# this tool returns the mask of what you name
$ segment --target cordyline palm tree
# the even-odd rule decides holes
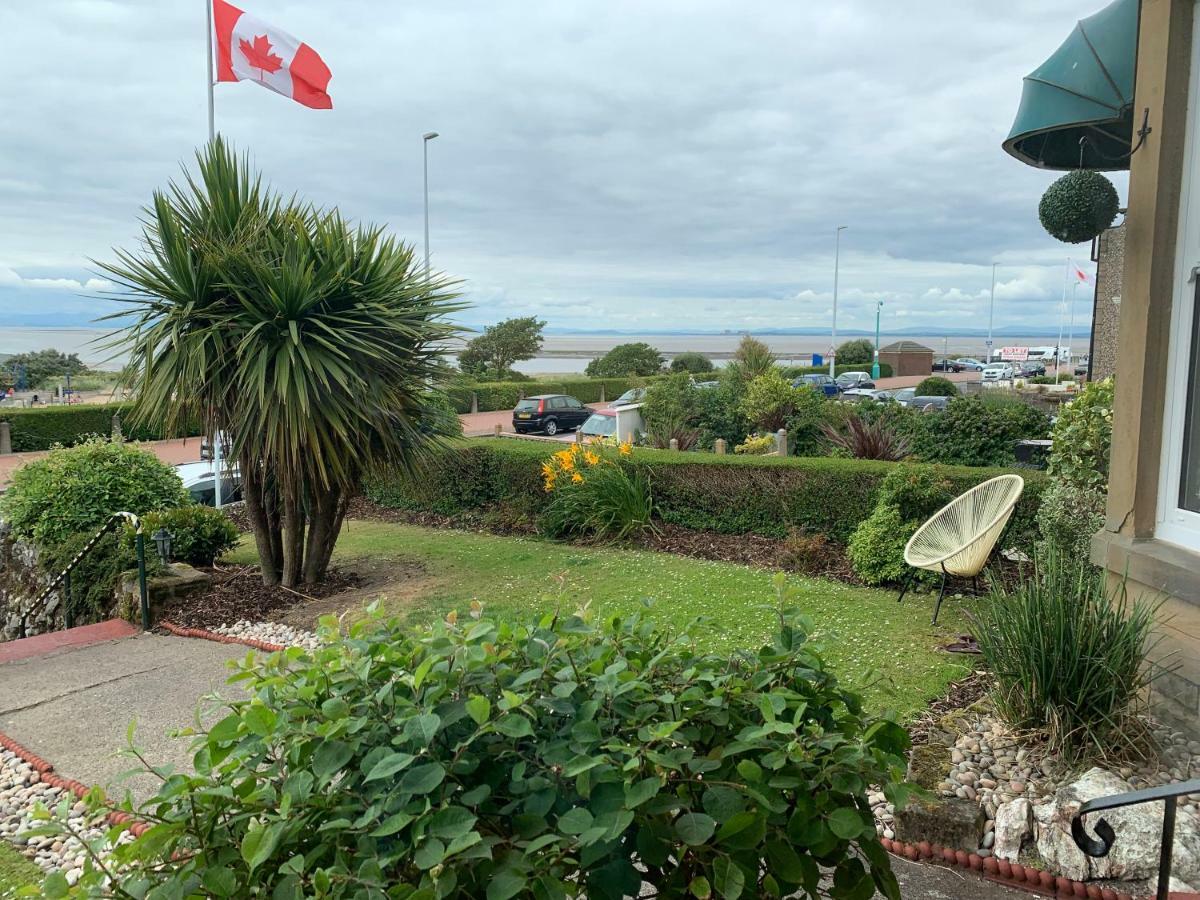
[[[155,194],[145,222],[143,247],[137,252],[117,251],[117,263],[100,265],[121,288],[120,298],[133,306],[134,324],[113,336],[113,345],[129,351],[135,416],[156,419],[177,430],[199,418],[211,434],[226,433],[241,471],[246,507],[260,554],[264,583],[290,587],[322,580],[349,502],[367,471],[384,466],[416,467],[440,440],[435,385],[443,371],[439,345],[456,332],[444,314],[459,308],[451,281],[423,276],[411,248],[384,236],[377,227],[352,227],[339,214],[275,196],[220,137],[197,155],[200,173]]]

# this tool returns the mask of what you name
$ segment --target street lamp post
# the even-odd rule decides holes
[[[872,380],[877,380],[880,376],[880,317],[883,304],[883,300],[878,300],[876,308],[875,339],[875,345],[874,356],[871,374]]]
[[[840,254],[840,233],[849,226],[842,225],[837,227],[835,237],[835,266],[833,292],[832,324],[829,371],[830,377],[836,377],[835,366],[836,358],[838,289]]]
[[[439,132],[431,131],[423,134],[423,162],[424,184],[424,252],[425,274],[427,282],[430,276],[429,194],[428,157],[428,150],[429,142],[439,136]]]
[[[993,262],[992,267],[991,288],[990,292],[989,309],[987,349],[986,363],[991,364],[991,359],[993,343],[993,322],[994,306],[995,288],[996,268],[997,264]]]

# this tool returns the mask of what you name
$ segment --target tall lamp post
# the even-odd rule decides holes
[[[876,307],[875,340],[875,346],[873,363],[871,373],[872,380],[877,380],[880,376],[880,320],[881,310],[884,302],[878,299]]]
[[[428,282],[430,275],[429,193],[428,154],[429,142],[439,136],[439,132],[431,131],[423,134],[423,162],[424,184],[424,251],[425,277]]]
[[[986,360],[987,364],[993,363],[991,358],[993,343],[993,322],[995,291],[996,269],[997,264],[993,262],[992,267],[991,285],[989,305],[988,333],[987,342],[987,355]]]
[[[830,377],[836,377],[835,366],[837,331],[838,286],[839,274],[840,252],[840,233],[849,226],[837,226],[835,238],[835,262],[831,338],[829,370]]]

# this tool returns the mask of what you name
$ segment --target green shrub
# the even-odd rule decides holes
[[[121,511],[142,515],[148,512],[189,503],[190,499],[176,472],[149,452],[130,445],[93,440],[75,447],[52,450],[45,458],[29,462],[14,471],[9,488],[0,498],[0,513],[10,524],[15,538],[34,541],[44,548],[60,543],[72,534],[97,528],[112,514]]]
[[[874,360],[875,344],[867,338],[855,338],[844,342],[836,350],[836,360],[838,364],[849,366],[854,365],[862,366],[870,363]]]
[[[240,662],[237,677],[248,693],[201,737],[194,770],[172,774],[142,806],[154,827],[112,851],[111,864],[132,896],[391,897],[502,900],[513,897],[614,899],[638,895],[644,881],[662,897],[816,896],[824,872],[844,897],[901,896],[873,823],[866,790],[874,784],[900,804],[906,732],[893,721],[868,717],[858,696],[842,687],[807,638],[814,625],[794,610],[783,609],[776,640],[753,653],[709,655],[693,628],[671,635],[636,617],[594,622],[588,613],[550,615],[528,626],[452,617],[426,631],[367,619],[339,640],[326,619],[323,647],[310,655],[300,650]],[[105,873],[86,868],[82,888],[100,890]]]
[[[1039,203],[1039,220],[1050,235],[1063,242],[1074,244],[1092,240],[1109,228],[1118,214],[1120,205],[1119,196],[1115,187],[1101,172],[1079,168],[1059,178],[1048,187]]]
[[[916,386],[914,396],[937,396],[956,397],[960,394],[957,387],[951,380],[938,376],[932,376],[925,379]]]
[[[751,425],[742,412],[742,401],[747,386],[738,374],[723,368],[716,378],[718,384],[714,387],[700,390],[696,399],[696,414],[695,423],[700,431],[699,446],[710,451],[718,438],[725,440],[728,446],[735,446],[743,441],[751,432]]]
[[[585,374],[591,377],[614,378],[635,376],[644,377],[658,374],[662,369],[664,358],[657,349],[644,342],[618,344],[601,357],[590,361],[585,369]]]
[[[1043,493],[1037,520],[1043,546],[1052,546],[1059,553],[1067,557],[1088,560],[1090,555],[1091,538],[1103,527],[1106,498],[1105,493],[1097,488],[1082,487],[1052,478]]]
[[[1090,383],[1069,403],[1062,407],[1052,432],[1053,445],[1048,464],[1048,471],[1051,476],[1075,487],[1105,491],[1107,487],[1112,435],[1112,418],[1115,382],[1110,378],[1102,381]]]
[[[633,451],[633,464],[647,472],[660,520],[692,529],[731,534],[755,533],[784,539],[795,526],[823,534],[842,545],[875,508],[881,483],[896,470],[933,471],[951,498],[1003,470],[958,467],[906,466],[877,461],[825,458],[721,456],[704,453],[677,454],[640,448]],[[439,456],[416,478],[397,473],[371,479],[364,487],[369,498],[385,506],[458,516],[505,510],[505,518],[536,518],[550,501],[542,482],[542,466],[554,449],[542,443],[500,439],[464,441]],[[1026,488],[1012,520],[1006,545],[1031,549],[1038,535],[1035,515],[1045,477],[1039,472],[1025,471]]]
[[[744,383],[748,383],[756,378],[766,374],[775,368],[776,357],[765,343],[747,334],[741,338],[732,358],[726,368]]]
[[[586,446],[576,443],[552,456],[543,466],[545,490],[551,494],[551,500],[539,520],[539,528],[548,536],[586,535],[615,540],[653,529],[654,505],[649,481],[645,473],[625,465],[624,458],[630,453],[628,444],[615,448],[596,443]]]
[[[689,351],[676,355],[672,360],[670,366],[671,372],[687,372],[693,374],[703,374],[714,370],[714,363],[705,355],[698,352]]]
[[[968,466],[1009,466],[1015,463],[1015,445],[1018,440],[1044,438],[1049,430],[1049,420],[1047,415],[1023,403],[998,405],[990,404],[976,397],[965,397],[952,400],[943,412],[923,414],[910,419],[910,434],[914,455],[923,461]]]
[[[827,363],[821,366],[785,366],[780,368],[783,374],[790,379],[809,374],[829,374],[829,367]],[[835,376],[852,371],[863,371],[864,364],[837,364],[835,368]],[[894,371],[890,364],[880,363],[880,377],[889,378],[894,375]]]
[[[1124,583],[1107,593],[1105,572],[1076,557],[1065,556],[1052,547],[1042,554],[1014,588],[995,581],[988,601],[980,605],[976,634],[984,659],[995,680],[993,696],[1000,714],[1015,729],[1044,731],[1052,751],[1068,756],[1120,754],[1142,731],[1131,714],[1148,684],[1149,668],[1146,664],[1158,604],[1142,600],[1130,601]]]
[[[695,386],[690,374],[681,372],[673,374],[650,385],[643,400],[641,412],[646,428],[646,437],[651,446],[666,450],[672,440],[676,440],[680,450],[690,449],[697,443],[700,434],[698,424],[702,390]]]
[[[197,504],[189,504],[169,509],[147,513],[141,517],[147,545],[153,553],[152,535],[158,528],[165,528],[172,536],[172,558],[194,566],[211,566],[216,559],[235,546],[239,538],[239,531],[232,521],[220,510]],[[130,527],[127,531],[127,543],[132,546],[134,533]]]
[[[763,455],[773,453],[776,449],[776,436],[769,435],[754,435],[747,437],[745,441],[735,446],[734,450],[735,454],[754,455]]]
[[[113,415],[120,415],[124,439],[136,441],[160,440],[170,437],[196,436],[203,433],[199,423],[191,423],[182,434],[169,434],[162,428],[149,423],[137,423],[130,415],[130,404],[79,404],[71,406],[56,406],[26,409],[16,408],[0,408],[0,421],[10,422],[12,447],[14,452],[45,451],[57,445],[74,446],[97,436],[107,437],[111,434]]]
[[[1048,385],[1058,383],[1059,379],[1051,375],[1041,375],[1039,376],[1034,376],[1026,379],[1027,383],[1035,385]]]
[[[899,461],[909,457],[911,448],[909,441],[888,418],[863,416],[858,411],[852,410],[843,414],[839,427],[827,422],[821,425],[822,434],[837,454],[859,459]]]
[[[904,519],[896,505],[880,503],[866,520],[859,525],[851,537],[846,549],[855,574],[867,584],[875,585],[902,581],[911,568],[904,562],[903,553],[906,543],[921,523],[915,520]]]

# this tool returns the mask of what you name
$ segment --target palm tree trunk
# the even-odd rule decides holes
[[[306,515],[299,496],[299,485],[294,477],[280,473],[284,481],[282,485],[283,503],[282,534],[282,573],[281,584],[285,587],[294,588],[299,585],[303,569],[303,564]]]
[[[258,551],[263,581],[268,586],[279,584],[280,578],[280,555],[277,549],[279,540],[277,517],[272,515],[273,501],[267,494],[261,469],[247,454],[243,454],[239,462],[246,508]]]
[[[349,501],[340,487],[332,487],[328,491],[314,495],[304,558],[303,579],[304,584],[313,584],[325,578],[331,556]]]

